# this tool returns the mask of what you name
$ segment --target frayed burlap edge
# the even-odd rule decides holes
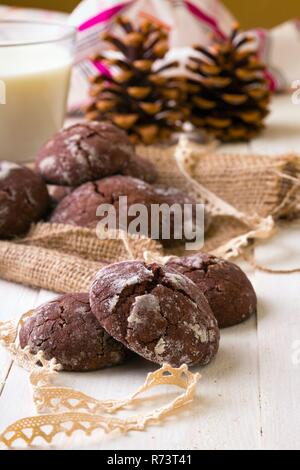
[[[0,242],[0,277],[7,280],[20,283],[61,293],[84,292],[88,291],[92,280],[97,272],[104,266],[113,262],[135,259],[143,259],[144,252],[151,252],[158,257],[163,255],[161,245],[155,241],[142,237],[133,236],[121,231],[116,233],[106,233],[107,239],[99,240],[95,230],[58,224],[41,223],[32,227],[30,231],[25,238],[7,242]]]

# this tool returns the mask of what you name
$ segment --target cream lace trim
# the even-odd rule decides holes
[[[262,218],[257,215],[251,216],[239,211],[234,207],[210,191],[193,178],[193,169],[195,162],[195,158],[201,157],[201,152],[199,155],[199,144],[194,148],[193,143],[189,141],[186,136],[182,136],[175,150],[175,159],[181,173],[187,180],[195,190],[198,197],[206,206],[211,215],[216,216],[231,216],[241,221],[249,227],[249,232],[233,239],[224,245],[218,248],[213,254],[228,259],[240,256],[251,241],[258,239],[265,239],[271,237],[275,231],[275,224],[272,216]],[[203,146],[203,154],[212,151],[211,145],[207,146]]]
[[[161,422],[165,417],[186,405],[194,399],[197,383],[201,376],[197,373],[191,373],[185,364],[178,368],[173,368],[165,363],[160,369],[148,374],[143,385],[136,390],[133,394],[123,400],[100,400],[68,387],[58,387],[53,384],[54,379],[61,367],[55,360],[46,360],[41,352],[35,355],[31,354],[28,347],[22,350],[19,345],[17,339],[19,326],[33,313],[31,311],[23,316],[17,326],[12,321],[0,322],[0,342],[13,356],[17,363],[29,371],[29,379],[33,394],[33,401],[38,413],[46,413],[21,419],[8,426],[0,435],[0,444],[10,448],[21,442],[28,446],[34,443],[52,443],[57,435],[62,433],[68,438],[80,429],[86,436],[90,436],[93,431],[102,430],[108,433],[114,430],[118,430],[123,433],[134,430],[139,431],[145,430],[148,425]],[[138,396],[159,385],[172,385],[180,388],[184,391],[174,399],[165,405],[148,413],[125,418],[111,416],[133,404]]]

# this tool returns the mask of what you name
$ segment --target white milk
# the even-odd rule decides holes
[[[41,145],[55,132],[62,126],[64,118],[68,91],[71,67],[71,58],[69,52],[61,46],[52,43],[27,46],[0,47],[0,160],[9,160],[21,162],[34,160],[36,153]],[[4,100],[3,91],[5,91],[5,104],[1,104]]]

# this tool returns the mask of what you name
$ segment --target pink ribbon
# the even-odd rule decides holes
[[[106,10],[91,18],[80,25],[78,29],[80,31],[84,31],[98,24],[103,23],[108,21],[116,15],[126,7],[137,0],[132,0],[126,3],[121,3],[121,4]],[[188,0],[184,0],[184,2],[190,12],[197,18],[208,26],[213,30],[221,37],[225,39],[226,37],[220,28],[217,21],[206,13],[201,9],[189,1]]]
[[[222,38],[226,40],[226,36],[222,31],[219,26],[217,21],[212,17],[207,14],[201,9],[189,1],[188,0],[184,0],[184,2],[190,12],[195,16],[202,22],[206,24],[208,26],[217,34]]]
[[[110,71],[101,61],[93,60],[92,62],[94,66],[100,73],[102,75],[108,78],[111,78],[112,76],[112,75]]]
[[[108,21],[116,15],[128,5],[129,4],[127,3],[123,3],[121,4],[106,10],[91,18],[83,23],[78,27],[78,31],[84,31],[98,24],[103,23]],[[133,2],[132,1],[128,3],[131,3]]]
[[[138,0],[128,0],[116,6],[106,10],[89,19],[80,25],[78,29],[80,32],[85,31],[101,23],[107,22],[128,6],[137,1]],[[195,4],[188,0],[183,0],[188,10],[200,21],[211,29],[222,39],[226,39],[226,36],[220,27],[217,20],[195,5]],[[277,89],[277,81],[269,70],[264,73],[269,82],[271,91]],[[266,40],[266,32],[262,29],[256,29],[256,33],[260,41],[260,50],[263,50]],[[110,77],[110,71],[101,62],[97,61],[98,62],[93,62],[95,67],[97,68],[102,75]]]

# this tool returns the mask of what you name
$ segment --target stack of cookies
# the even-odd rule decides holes
[[[121,196],[127,197],[128,207],[137,204],[145,206],[150,219],[151,206],[155,204],[166,204],[171,207],[176,202],[181,208],[185,204],[190,204],[195,207],[196,201],[189,195],[175,188],[156,186],[157,172],[152,163],[137,156],[135,150],[126,133],[109,123],[93,122],[88,122],[75,125],[63,130],[54,136],[39,152],[36,163],[36,171],[51,187],[50,189],[55,208],[50,216],[50,222],[74,225],[95,228],[106,217],[96,212],[98,207],[110,204],[116,209],[116,226],[126,231],[135,217],[128,212],[126,219],[126,226],[122,226],[120,218],[120,210],[119,201]],[[171,221],[170,237],[163,237],[162,219],[158,232],[158,238],[166,247],[175,243],[174,230],[174,215]],[[142,227],[140,233],[145,236],[151,237],[151,222],[149,219],[146,228]],[[205,230],[209,225],[209,214],[205,216]],[[184,236],[178,238],[184,243]]]
[[[76,371],[93,370],[119,364],[136,354],[157,364],[168,363],[174,366],[208,364],[218,352],[220,334],[219,328],[235,325],[256,312],[257,301],[253,287],[241,269],[232,263],[203,253],[185,257],[171,257],[164,266],[155,263],[149,264],[139,261],[129,261],[108,265],[98,272],[88,293],[75,293],[62,296],[36,309],[20,330],[20,346],[29,346],[32,353],[42,350],[48,359],[55,358],[65,370]],[[53,222],[95,228],[101,220],[96,210],[102,203],[115,206],[117,218],[121,218],[118,202],[121,196],[127,196],[129,206],[142,203],[148,209],[153,204],[196,204],[192,197],[175,188],[166,188],[155,185],[157,174],[153,165],[137,156],[126,134],[109,123],[90,122],[77,124],[62,130],[43,146],[37,157],[35,172],[16,164],[0,161],[0,238],[11,238],[26,233],[31,223],[43,219]],[[175,238],[163,239],[161,226],[158,234],[163,245],[170,246],[179,241]],[[151,223],[143,235],[151,237]],[[209,218],[206,214],[205,229],[209,224]]]
[[[20,330],[20,344],[22,348],[29,346],[32,354],[42,350],[48,359],[55,358],[66,371],[88,371],[119,364],[130,358],[135,353],[152,362],[159,364],[168,363],[175,367],[185,364],[191,366],[208,364],[215,356],[218,350],[220,335],[218,323],[223,327],[233,325],[244,320],[256,311],[256,295],[250,282],[242,271],[235,264],[204,254],[200,254],[182,258],[175,258],[164,266],[153,263],[147,264],[140,261],[126,261],[109,265],[101,269],[95,277],[88,294],[70,294],[62,296],[36,309]]]
[[[137,156],[135,150],[126,133],[109,123],[93,122],[83,122],[62,130],[51,138],[39,151],[36,161],[35,173],[19,165],[0,162],[0,198],[5,210],[0,211],[0,238],[8,238],[25,233],[32,223],[44,217],[51,222],[94,228],[105,219],[105,215],[97,214],[97,208],[101,205],[111,204],[116,210],[116,227],[127,230],[135,216],[127,215],[125,227],[120,222],[120,211],[119,200],[121,196],[127,197],[128,205],[140,204],[145,207],[150,217],[151,205],[178,205],[183,208],[184,203],[196,207],[196,201],[188,194],[175,188],[156,186],[157,172],[152,163]],[[155,236],[166,246],[185,242],[184,233],[174,235],[174,213],[171,217],[170,237],[163,237],[163,220],[160,220],[160,225]],[[149,220],[141,234],[151,238],[151,224]],[[17,209],[23,211],[25,220],[20,219],[18,226],[15,220]],[[210,221],[209,214],[206,212],[203,229],[207,231]],[[6,188],[12,184],[14,188],[12,196]],[[31,204],[38,206],[36,211],[30,210]],[[35,193],[38,191],[42,192],[40,196]],[[38,184],[39,190],[35,189]]]

